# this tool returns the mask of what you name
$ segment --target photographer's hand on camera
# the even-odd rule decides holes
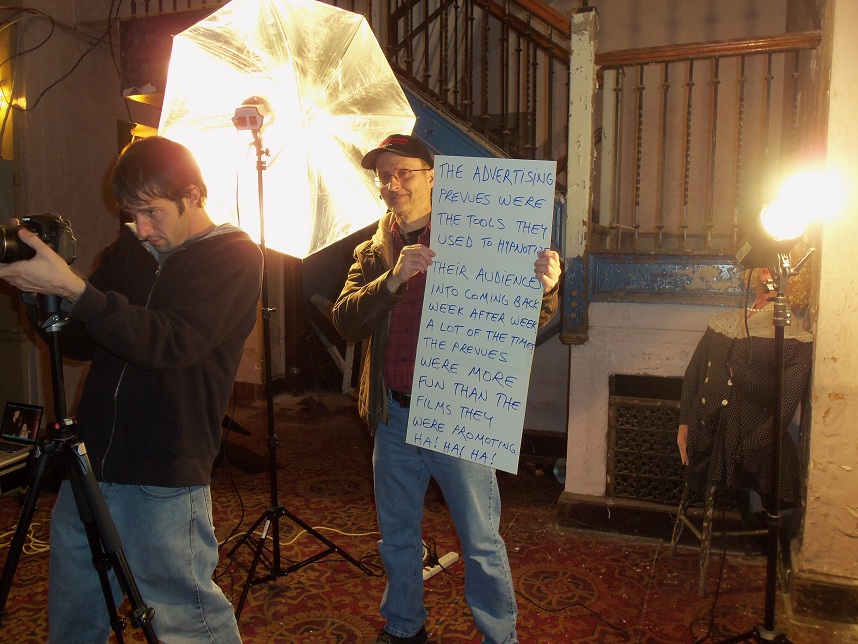
[[[18,232],[19,239],[34,250],[36,254],[33,258],[0,265],[0,278],[25,292],[48,295],[56,295],[73,302],[82,294],[86,287],[85,281],[73,273],[67,262],[30,230],[22,227]],[[17,225],[17,220],[12,220],[12,225]]]

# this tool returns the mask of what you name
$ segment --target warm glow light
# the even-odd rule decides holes
[[[778,195],[778,201],[787,204],[791,204],[793,208],[803,210],[811,214],[809,221],[828,220],[838,215],[844,208],[846,201],[846,182],[840,174],[832,170],[823,170],[813,169],[794,175],[784,183]]]
[[[20,96],[21,97],[12,98],[11,103],[12,106],[19,108],[22,110],[26,110],[27,103],[26,101],[26,97]],[[0,94],[0,108],[7,108],[10,104],[8,100],[7,100],[5,88]]]
[[[142,124],[134,123],[129,133],[135,138],[144,138],[150,136],[157,135],[157,129],[153,127]]]
[[[846,201],[845,183],[839,175],[831,171],[811,170],[794,175],[784,183],[776,199],[764,207],[760,215],[760,222],[764,230],[777,241],[796,239],[802,235],[809,224],[815,221],[826,220],[838,215],[842,210]]]
[[[779,241],[796,239],[802,235],[809,221],[807,217],[807,210],[800,208],[794,208],[790,203],[777,200],[764,206],[760,214],[760,222],[762,227],[775,241]]]
[[[274,113],[260,133],[262,146],[271,153],[263,158],[264,234],[266,247],[297,257],[307,256],[377,220],[385,208],[369,172],[360,167],[360,158],[390,133],[411,132],[416,119],[368,24],[362,16],[313,0],[234,0],[174,38],[159,132],[188,146],[198,159],[209,190],[207,209],[215,221],[237,223],[260,242],[257,157],[251,130],[237,130],[231,119],[245,100],[256,95],[267,99]]]

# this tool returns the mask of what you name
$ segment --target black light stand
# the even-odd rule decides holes
[[[55,296],[39,296],[40,307],[45,313],[45,320],[41,326],[50,340],[52,381],[56,420],[50,426],[52,436],[39,447],[19,522],[11,543],[0,581],[0,619],[6,615],[5,608],[14,575],[45,478],[58,457],[62,457],[73,492],[78,512],[85,529],[95,568],[101,584],[103,597],[117,642],[121,643],[126,620],[118,615],[107,572],[113,568],[120,586],[131,605],[130,619],[133,626],[143,629],[147,642],[154,644],[158,642],[151,623],[155,609],[147,608],[141,597],[126,560],[116,528],[92,470],[84,444],[74,433],[75,422],[67,417],[59,337],[60,330],[66,321],[59,315],[59,298]]]
[[[230,558],[244,542],[254,542],[253,533],[263,524],[262,532],[255,544],[250,546],[254,552],[247,578],[236,609],[236,617],[240,616],[251,586],[275,580],[336,552],[369,575],[373,574],[371,570],[285,508],[278,500],[277,465],[276,451],[278,442],[275,430],[271,354],[270,315],[268,285],[268,261],[264,230],[263,172],[267,167],[263,157],[270,153],[261,145],[261,119],[259,128],[242,128],[252,129],[254,146],[256,150],[260,224],[260,246],[263,256],[262,297],[263,353],[267,416],[270,492],[270,505],[234,546],[229,553]],[[279,519],[286,517],[324,544],[326,548],[304,560],[283,568],[281,564]],[[272,550],[269,573],[259,578],[254,578],[270,530],[272,538]]]
[[[791,268],[789,255],[784,252],[777,252],[776,264],[770,270],[775,286],[773,319],[775,347],[774,368],[774,384],[775,398],[773,411],[771,460],[772,464],[769,500],[766,504],[767,526],[766,573],[764,615],[764,623],[734,637],[724,640],[722,644],[732,644],[751,641],[789,644],[790,640],[776,629],[775,614],[777,583],[777,572],[782,518],[780,514],[780,482],[782,443],[784,438],[783,413],[783,387],[785,328],[789,321],[789,312],[785,293],[788,280],[798,272],[814,250],[813,247]]]

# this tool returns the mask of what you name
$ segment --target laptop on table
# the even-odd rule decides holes
[[[37,438],[41,423],[44,408],[41,406],[15,402],[7,402],[0,426],[0,469],[4,469],[15,463],[26,459],[37,442]]]

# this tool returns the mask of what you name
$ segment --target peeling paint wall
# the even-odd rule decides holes
[[[858,4],[850,0],[835,0],[828,5],[829,14],[825,20],[826,44],[832,51],[828,147],[828,163],[844,173],[851,190],[846,210],[822,229],[819,259],[820,281],[818,295],[813,392],[813,407],[806,515],[797,566],[801,571],[858,578],[858,317],[858,280],[855,244],[858,239],[858,165],[855,154],[858,149],[858,124],[855,119],[855,107],[858,102],[858,41],[854,38],[858,25]]]

